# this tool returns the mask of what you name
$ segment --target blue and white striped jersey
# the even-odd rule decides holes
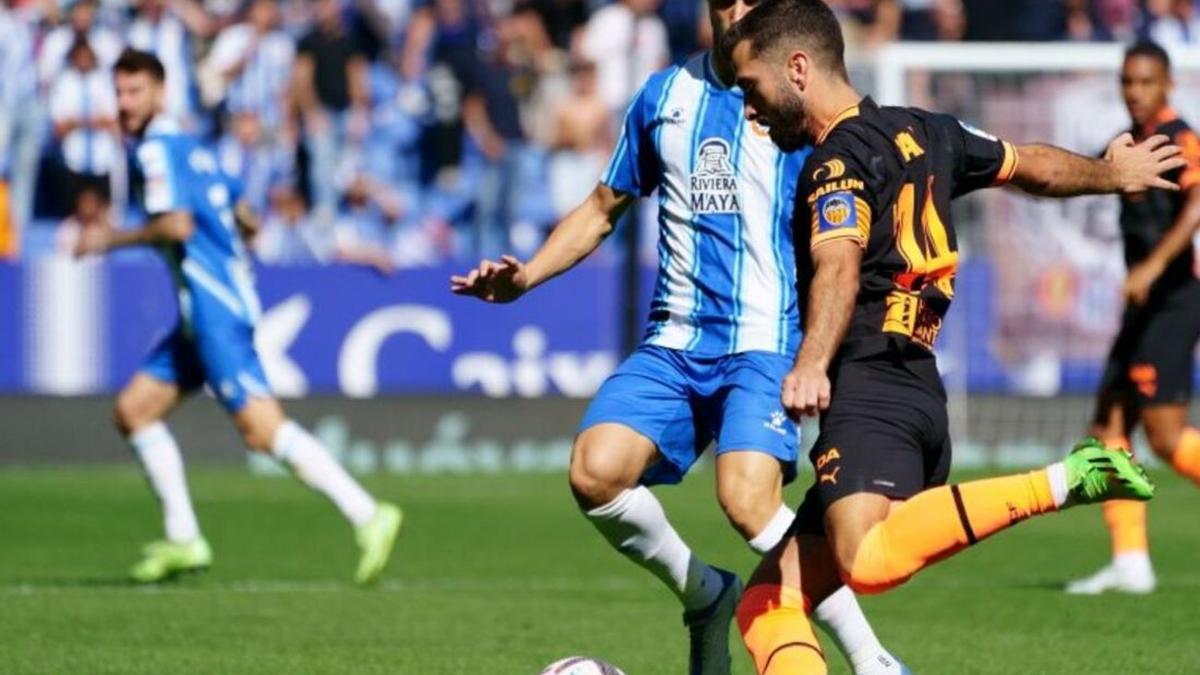
[[[742,91],[724,86],[713,71],[710,53],[706,52],[651,76],[630,105],[616,150],[601,182],[618,191],[646,196],[659,189],[659,266],[645,342],[709,356],[760,350],[791,355],[798,346],[799,332],[795,284],[795,262],[790,224],[797,176],[810,150],[784,154],[770,141],[765,129],[744,120]]]
[[[177,124],[165,117],[158,117],[151,122],[143,139],[133,148],[134,188],[148,217],[178,211],[188,212],[194,224],[194,231],[186,242],[165,247],[162,251],[177,287],[181,317],[186,329],[193,333],[211,322],[233,321],[254,325],[261,313],[261,307],[253,286],[253,277],[247,253],[237,231],[233,210],[235,197],[230,180],[219,168],[215,155],[194,138],[181,132]]]

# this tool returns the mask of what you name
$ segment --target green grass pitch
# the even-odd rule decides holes
[[[328,504],[287,479],[254,478],[237,469],[194,471],[191,487],[217,562],[210,572],[157,588],[139,589],[125,585],[121,576],[142,542],[158,535],[157,509],[134,467],[129,468],[0,470],[0,673],[358,673],[531,675],[556,658],[579,653],[610,659],[632,675],[677,674],[684,672],[684,634],[674,602],[656,582],[611,551],[576,512],[561,476],[369,478],[370,488],[405,505],[407,520],[393,564],[380,588],[360,591],[348,583],[354,558],[350,532]],[[1056,590],[1061,581],[1092,570],[1106,558],[1107,544],[1098,509],[1084,509],[1027,523],[923,574],[903,588],[863,602],[881,637],[920,674],[1200,674],[1200,491],[1160,470],[1161,492],[1150,513],[1161,591],[1150,597],[1068,598]],[[754,560],[715,508],[711,473],[701,472],[683,486],[658,491],[679,528],[703,558],[745,572]],[[736,641],[735,673],[751,673],[747,660]],[[845,665],[826,640],[834,673],[846,673]]]

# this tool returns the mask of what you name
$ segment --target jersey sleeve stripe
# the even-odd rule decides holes
[[[861,247],[865,249],[865,243],[860,236],[857,231],[853,230],[829,232],[813,238],[811,243],[810,250],[814,250],[825,244],[835,241],[853,241]]]
[[[1007,141],[1001,141],[1004,155],[1001,167],[996,176],[992,186],[1001,186],[1010,182],[1015,174],[1019,164],[1019,158],[1018,153],[1014,145]]]
[[[612,187],[616,178],[616,174],[620,167],[628,148],[628,142],[626,129],[627,125],[623,125],[621,135],[615,151],[603,178],[602,181],[605,185]]]
[[[1179,185],[1182,190],[1188,190],[1200,184],[1200,136],[1190,129],[1186,129],[1175,136],[1174,143],[1182,148],[1182,155],[1188,163],[1183,170],[1179,178]]]
[[[246,314],[236,293],[228,288],[220,281],[213,276],[193,259],[189,258],[183,261],[181,266],[183,274],[211,294],[211,296],[227,308],[231,313],[240,318],[246,318]]]
[[[1181,190],[1189,190],[1194,187],[1200,186],[1200,167],[1195,167],[1187,169],[1180,177],[1179,182]]]

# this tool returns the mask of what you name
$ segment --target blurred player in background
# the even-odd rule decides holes
[[[1107,159],[1091,159],[1045,145],[1015,146],[943,115],[912,108],[879,107],[849,84],[840,29],[833,11],[820,0],[767,0],[722,37],[746,100],[746,117],[769,127],[772,140],[785,152],[816,142],[798,180],[794,233],[805,335],[782,390],[782,403],[792,416],[821,414],[821,431],[810,456],[819,477],[800,507],[789,537],[763,561],[738,607],[738,624],[759,673],[796,675],[827,672],[824,657],[805,614],[843,582],[858,592],[879,593],[900,585],[922,569],[1023,520],[1072,506],[1117,498],[1149,500],[1154,488],[1126,451],[1106,448],[1093,438],[1079,444],[1065,460],[1041,470],[947,486],[950,448],[946,395],[932,350],[953,297],[958,254],[950,207],[952,199],[979,189],[1010,183],[1032,194],[1061,197],[1089,193],[1141,193],[1151,187],[1172,188],[1160,175],[1182,165],[1178,148],[1159,135],[1136,145],[1128,134],[1112,142]]]
[[[1123,197],[1120,221],[1128,272],[1124,290],[1128,306],[1101,383],[1092,433],[1110,445],[1131,448],[1129,437],[1139,422],[1143,425],[1152,451],[1182,475],[1200,484],[1200,432],[1188,423],[1188,405],[1192,394],[1193,356],[1200,333],[1200,285],[1192,241],[1200,224],[1200,137],[1171,109],[1168,98],[1172,88],[1169,56],[1159,45],[1142,42],[1127,50],[1121,74],[1122,94],[1133,124],[1130,133],[1139,140],[1155,135],[1166,135],[1182,148],[1188,164],[1167,176],[1181,186],[1179,191],[1159,189]],[[1115,501],[1104,504],[1105,519],[1112,535],[1113,562],[1090,577],[1068,584],[1068,593],[1094,594],[1112,590],[1134,593],[1153,592],[1156,583],[1149,556],[1145,504],[1137,501]]]
[[[600,184],[557,228],[527,264],[507,256],[500,262],[484,261],[466,276],[452,278],[453,292],[506,303],[571,268],[598,247],[628,208],[657,189],[659,193],[659,270],[645,341],[602,386],[585,416],[572,453],[570,485],[587,518],[616,549],[661,579],[680,599],[691,641],[690,674],[713,675],[730,673],[729,628],[742,586],[738,577],[699,560],[672,527],[649,485],[678,483],[711,441],[716,443],[717,498],[730,521],[756,552],[766,553],[782,538],[794,517],[781,498],[782,485],[794,477],[798,432],[779,404],[779,388],[799,340],[793,247],[789,227],[796,177],[808,150],[780,153],[763,128],[742,119],[743,94],[734,87],[730,63],[714,53],[703,52],[682,65],[652,75],[630,105],[618,145]],[[843,588],[815,609],[859,674],[908,672],[877,640],[852,593]],[[744,0],[709,0],[710,18],[717,38],[758,3]]]
[[[166,538],[144,547],[144,558],[130,569],[133,580],[145,583],[161,581],[179,573],[209,567],[213,552],[201,533],[191,503],[179,449],[163,420],[183,397],[207,383],[231,416],[247,447],[274,456],[289,466],[301,481],[328,497],[354,526],[361,554],[354,580],[363,584],[377,579],[390,555],[402,518],[396,506],[374,500],[327,451],[319,441],[286,416],[269,389],[253,343],[254,331],[260,308],[239,229],[253,228],[252,218],[240,204],[235,208],[226,178],[219,171],[215,157],[164,115],[164,72],[161,62],[152,54],[127,49],[114,66],[120,123],[130,142],[135,187],[148,220],[142,229],[118,230],[97,227],[83,232],[76,250],[79,255],[105,253],[119,247],[143,245],[161,250],[176,286],[180,311],[180,322],[151,352],[142,368],[118,396],[115,413],[118,428],[128,438],[164,511]]]

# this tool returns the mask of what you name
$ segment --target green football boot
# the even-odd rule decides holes
[[[155,583],[167,580],[181,573],[194,572],[206,569],[212,564],[212,551],[207,541],[200,536],[191,542],[179,543],[163,540],[150,543],[143,548],[143,558],[129,569],[129,575],[134,582],[145,584]]]
[[[1145,471],[1126,450],[1108,448],[1096,438],[1087,438],[1077,444],[1063,462],[1069,493],[1064,507],[1102,502],[1117,499],[1148,501],[1153,497],[1155,489]]]
[[[403,520],[403,513],[396,505],[384,502],[379,502],[375,513],[370,520],[356,529],[356,539],[361,552],[355,576],[355,582],[361,585],[373,584],[379,577],[386,565],[393,549],[395,541]]]

